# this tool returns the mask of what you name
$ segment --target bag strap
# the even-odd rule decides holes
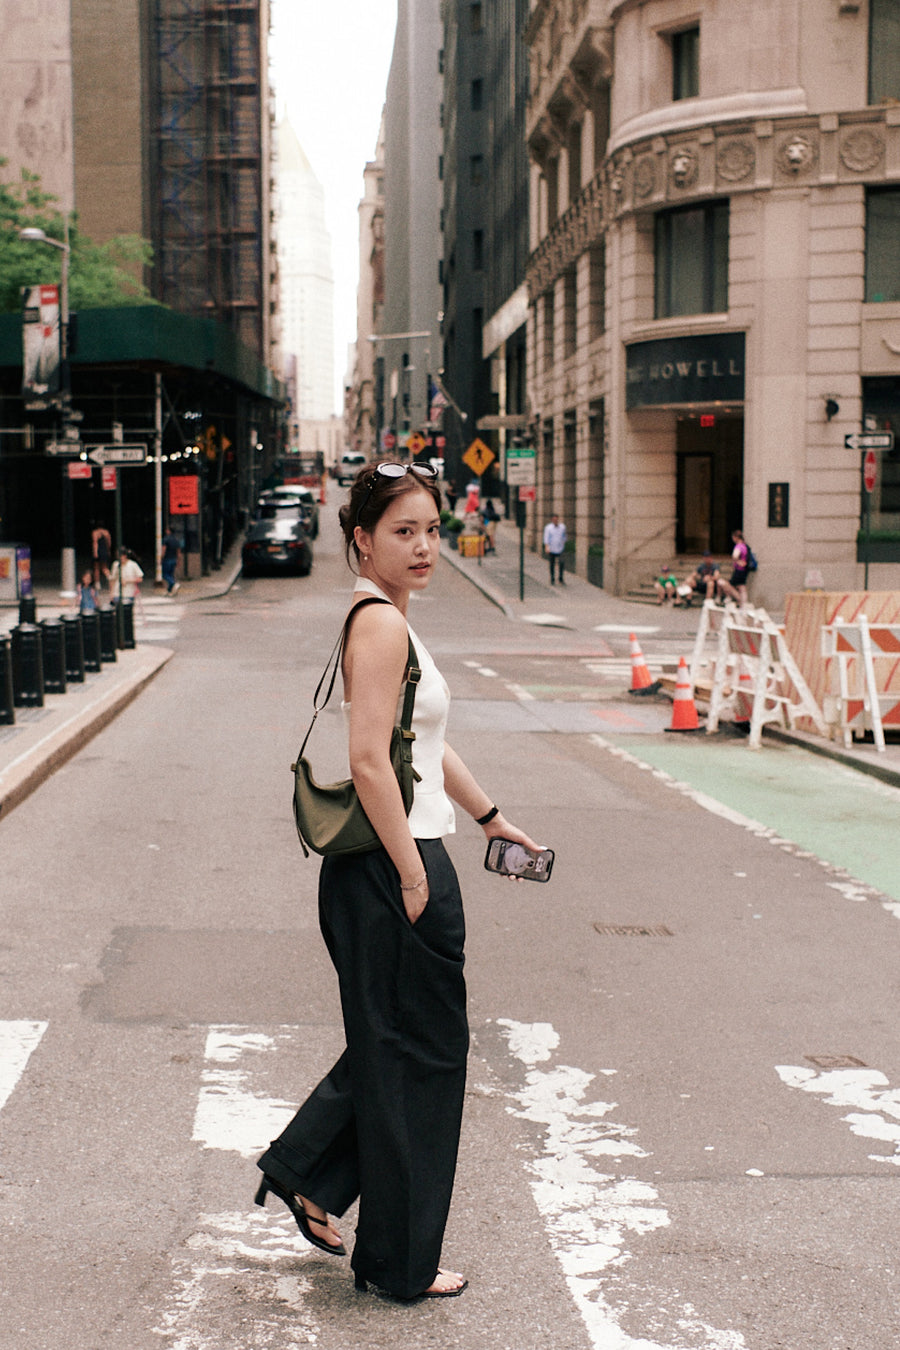
[[[392,603],[375,596],[369,596],[352,607],[342,628],[313,696],[314,713],[297,756],[297,761],[301,758],[320,711],[326,707],[332,695],[344,643],[351,622],[358,610],[371,603],[386,604]],[[417,686],[422,674],[417,655],[412,639],[408,637],[407,665],[404,676],[405,693],[400,725],[405,739],[414,739],[411,727]],[[317,702],[330,669],[331,673],[327,692],[322,703]]]

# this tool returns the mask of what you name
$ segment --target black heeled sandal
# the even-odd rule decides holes
[[[400,1303],[409,1304],[416,1303],[423,1299],[434,1299],[458,1297],[467,1289],[469,1281],[464,1279],[462,1284],[458,1288],[444,1291],[424,1291],[420,1294],[407,1298],[401,1297],[383,1289],[373,1282],[371,1287],[380,1296]],[[367,1292],[369,1287],[369,1281],[362,1275],[355,1273],[355,1289],[360,1292]],[[445,1273],[439,1269],[438,1274]]]
[[[328,1219],[320,1220],[307,1213],[297,1197],[270,1176],[265,1174],[255,1197],[255,1204],[265,1208],[266,1197],[269,1192],[281,1199],[291,1212],[303,1237],[315,1247],[327,1253],[342,1256],[347,1254],[343,1243],[333,1245],[318,1237],[313,1233],[310,1227],[311,1223],[328,1228]]]

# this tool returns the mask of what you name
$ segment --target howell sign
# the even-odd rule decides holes
[[[745,336],[743,332],[668,338],[633,344],[627,348],[626,383],[626,408],[630,410],[648,406],[701,404],[713,402],[742,402],[744,397]]]

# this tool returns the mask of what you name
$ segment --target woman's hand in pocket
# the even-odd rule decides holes
[[[411,924],[415,924],[427,906],[429,895],[429,890],[427,874],[423,873],[420,878],[409,883],[401,883],[401,892],[404,905],[407,915]]]

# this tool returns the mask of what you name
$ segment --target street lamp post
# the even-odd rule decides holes
[[[64,440],[72,439],[70,432],[74,422],[71,405],[71,385],[69,361],[69,225],[66,217],[64,242],[48,236],[41,227],[25,227],[19,231],[19,238],[24,241],[48,245],[61,251],[60,312],[60,402]],[[64,459],[62,467],[63,538],[61,564],[61,595],[72,598],[76,592],[76,558],[73,487],[68,471],[68,464]]]

